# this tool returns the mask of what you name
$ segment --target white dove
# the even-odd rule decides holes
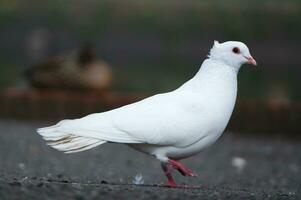
[[[250,53],[248,48],[243,42],[231,41],[220,43],[214,40],[214,44],[207,59],[203,62],[201,67],[197,74],[190,80],[174,91],[155,95],[138,102],[105,112],[92,114],[79,119],[61,121],[53,126],[38,129],[37,132],[47,141],[49,145],[58,150],[67,153],[73,153],[87,150],[103,144],[107,142],[125,144],[137,150],[155,157],[160,161],[163,170],[168,179],[167,187],[176,187],[176,183],[173,178],[171,173],[173,169],[178,170],[183,176],[197,176],[194,172],[179,162],[178,160],[191,156],[199,152],[213,143],[221,136],[230,118],[235,104],[237,92],[237,75],[241,65],[246,63],[257,65]]]

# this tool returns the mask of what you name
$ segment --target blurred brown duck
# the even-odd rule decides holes
[[[108,89],[112,82],[112,74],[110,66],[105,62],[97,58],[95,50],[91,45],[86,45],[77,52],[66,55],[62,55],[57,57],[51,58],[43,62],[39,63],[26,72],[27,79],[32,86],[36,88],[49,88],[72,89],[97,90],[103,90]]]

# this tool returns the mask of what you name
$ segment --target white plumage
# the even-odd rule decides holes
[[[120,143],[124,143],[138,150],[154,156],[162,162],[163,170],[167,167],[177,169],[184,175],[196,175],[184,167],[183,169],[172,158],[176,160],[190,156],[197,153],[217,140],[224,130],[230,118],[235,104],[237,89],[237,74],[241,65],[245,63],[257,64],[251,56],[247,47],[242,42],[227,42],[220,44],[216,41],[210,52],[209,58],[204,61],[198,73],[190,80],[177,89],[171,92],[152,96],[141,101],[106,112],[93,114],[87,116],[80,119],[70,120],[64,120],[53,126],[44,128],[38,129],[38,133],[47,141],[49,145],[58,150],[67,153],[72,153],[87,150],[107,142]],[[174,180],[169,178],[169,186],[175,186]],[[168,172],[164,170],[167,176]]]

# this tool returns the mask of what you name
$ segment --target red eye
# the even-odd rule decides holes
[[[233,53],[237,54],[241,53],[240,52],[239,48],[235,47],[232,49]]]

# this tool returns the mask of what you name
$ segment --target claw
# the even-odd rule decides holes
[[[198,177],[197,176],[197,174],[192,171],[192,170],[188,168],[184,165],[181,163],[171,159],[169,159],[168,162],[170,164],[175,168],[184,176]]]
[[[188,186],[178,186],[174,180],[172,176],[172,173],[173,169],[177,169],[183,176],[186,176],[197,177],[197,174],[196,174],[191,170],[184,165],[179,162],[176,161],[171,159],[168,159],[168,162],[162,162],[161,165],[162,168],[168,180],[169,181],[165,184],[159,186],[162,186],[172,188],[178,188],[176,187],[185,188]],[[191,188],[190,186],[189,188]]]

